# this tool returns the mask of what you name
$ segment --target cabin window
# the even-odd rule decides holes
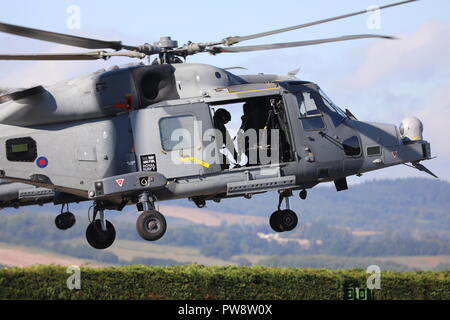
[[[36,142],[30,137],[25,137],[23,138],[10,139],[6,141],[6,153],[8,161],[29,162],[33,162],[37,157],[37,149]]]
[[[372,156],[381,155],[381,150],[380,146],[374,146],[370,147],[367,147],[367,154],[368,156]]]
[[[161,144],[164,151],[172,151],[176,150],[189,149],[193,148],[194,134],[194,117],[190,115],[185,115],[181,116],[163,118],[159,121]]]

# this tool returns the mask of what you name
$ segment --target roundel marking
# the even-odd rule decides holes
[[[48,163],[48,159],[45,157],[39,157],[36,161],[36,163],[39,168],[43,168],[47,167]]]

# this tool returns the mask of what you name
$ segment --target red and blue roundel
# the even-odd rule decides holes
[[[48,159],[45,157],[39,157],[36,161],[36,163],[39,168],[43,168],[47,167],[48,163]]]

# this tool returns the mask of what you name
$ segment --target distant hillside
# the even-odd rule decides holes
[[[291,206],[300,216],[300,222],[306,222],[321,221],[325,224],[367,230],[384,231],[388,230],[409,233],[433,232],[450,238],[450,183],[445,181],[416,178],[370,181],[359,185],[351,186],[349,190],[337,192],[331,187],[318,187],[308,190],[308,198],[304,201],[299,199],[297,194],[292,198]],[[208,209],[215,211],[268,217],[276,208],[278,195],[273,192],[254,196],[251,200],[240,198],[227,199],[218,204],[211,201],[207,205]],[[185,200],[176,200],[168,203],[183,206],[194,206],[194,204]]]
[[[267,256],[272,255],[316,255],[366,257],[407,256],[425,256],[450,255],[450,241],[431,237],[421,239],[389,233],[368,237],[355,236],[345,229],[327,226],[318,222],[309,224],[305,224],[291,232],[282,234],[283,238],[272,237],[267,239],[267,235],[274,234],[267,225],[231,225],[209,226],[202,225],[174,226],[169,227],[167,233],[157,244],[175,247],[185,247],[196,248],[202,256],[231,261],[234,256],[253,255]],[[30,212],[11,215],[0,215],[0,242],[17,245],[38,247],[47,251],[79,258],[114,264],[123,262],[117,255],[120,251],[108,250],[94,250],[87,245],[84,237],[87,219],[80,218],[73,228],[63,231],[57,229],[53,224],[54,217],[50,215],[35,214]],[[134,224],[124,222],[116,224],[117,240],[126,240],[134,242],[133,247],[141,244],[152,245],[143,240],[137,235]],[[158,258],[138,255],[132,257]],[[167,261],[158,261],[159,264],[167,264]]]
[[[450,240],[450,182],[435,179],[408,178],[392,180],[375,180],[352,186],[346,191],[336,192],[334,187],[325,187],[319,186],[308,190],[308,198],[300,201],[297,191],[291,199],[291,206],[299,215],[299,225],[314,222],[320,222],[326,225],[368,231],[393,232],[418,236],[431,233]],[[223,199],[219,204],[208,200],[206,209],[199,209],[201,213],[206,213],[217,219],[220,212],[232,214],[262,217],[268,221],[270,214],[276,210],[278,195],[275,191],[253,196],[252,199],[238,198]],[[0,214],[23,212],[57,212],[59,208],[51,204],[43,207],[36,206],[23,208],[18,210],[10,209],[1,210]],[[197,208],[193,202],[184,199],[163,202],[160,209],[162,213],[166,213],[170,217],[170,210],[164,206],[178,206],[192,208]],[[122,213],[108,211],[109,216],[125,217],[124,212],[135,212],[135,206],[127,206]],[[76,205],[71,205],[71,209],[85,213],[91,203],[87,202]],[[186,212],[187,217],[183,221],[194,220],[194,216]],[[179,211],[177,217],[182,222],[181,216],[183,212]]]
[[[55,227],[53,221],[60,207],[53,205],[4,210],[0,211],[0,241],[10,244],[35,247],[59,254],[111,264],[122,264],[137,263],[167,265],[197,261],[197,259],[213,259],[241,264],[260,263],[269,265],[300,266],[318,266],[336,268],[365,265],[371,259],[387,269],[405,270],[419,268],[405,260],[420,256],[424,259],[436,260],[429,268],[448,268],[448,259],[437,260],[450,255],[449,183],[424,179],[405,179],[368,182],[339,193],[329,187],[321,187],[310,190],[308,200],[302,201],[297,198],[292,202],[294,210],[300,213],[300,224],[294,231],[275,236],[268,224],[268,217],[276,206],[277,195],[273,193],[256,196],[251,200],[237,198],[224,200],[221,204],[209,203],[209,209],[186,210],[172,205],[194,206],[190,201],[169,201],[160,206],[160,210],[168,216],[169,226],[167,233],[158,243],[165,251],[182,250],[191,252],[188,260],[178,261],[176,256],[142,254],[137,248],[142,246],[144,252],[150,244],[140,239],[135,230],[136,210],[132,205],[120,213],[112,211],[107,211],[108,219],[115,220],[115,224],[119,243],[129,243],[134,254],[126,253],[123,246],[102,251],[91,249],[86,243],[84,238],[87,219],[86,215],[88,203],[70,206],[71,211],[76,212],[78,222],[72,229],[62,232]],[[354,257],[347,261],[345,257]]]

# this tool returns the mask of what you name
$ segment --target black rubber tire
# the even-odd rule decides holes
[[[93,248],[98,249],[105,249],[111,246],[114,241],[116,236],[116,232],[114,226],[106,219],[106,231],[103,231],[101,225],[101,221],[98,219],[88,225],[86,232],[86,237],[87,241]]]
[[[298,217],[294,211],[287,209],[280,211],[279,222],[283,231],[291,231],[296,228],[296,227],[298,223]]]
[[[277,210],[278,211],[273,212],[270,217],[269,222],[272,229],[277,232],[283,232],[284,230],[281,225],[281,219],[280,215],[281,211]]]
[[[167,228],[167,224],[165,219],[163,215],[159,212],[155,210],[149,210],[141,213],[136,222],[136,228],[138,233],[144,240],[151,241],[155,241],[160,239],[165,233]]]
[[[69,212],[65,212],[60,214],[55,217],[55,224],[57,228],[61,230],[65,230],[70,228],[75,224],[76,220],[76,219],[73,213]]]

